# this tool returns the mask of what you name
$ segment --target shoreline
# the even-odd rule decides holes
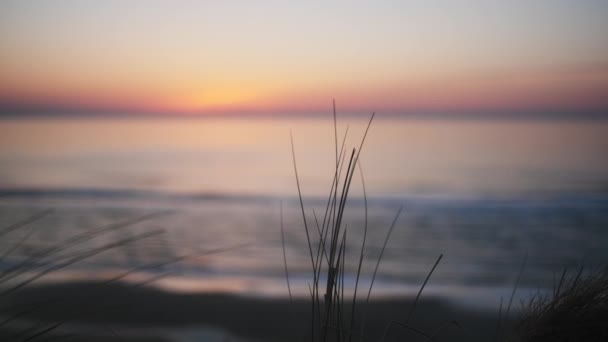
[[[295,336],[310,337],[310,301],[302,298],[258,298],[221,293],[173,293],[153,288],[121,283],[72,282],[32,286],[20,290],[9,296],[0,310],[3,316],[17,315],[25,311],[29,311],[20,318],[40,322],[65,322],[65,330],[71,325],[98,326],[118,326],[144,332],[153,329],[177,330],[194,329],[225,331],[230,336],[256,341],[291,341]],[[485,341],[495,337],[497,316],[484,311],[453,305],[442,299],[422,295],[410,324],[412,328],[435,336],[438,340],[461,341]],[[365,308],[365,340],[379,340],[387,324],[393,320],[404,321],[413,303],[413,297],[391,297],[371,300],[369,304],[359,303],[357,317]],[[423,336],[394,325],[390,331],[390,338],[414,338]],[[129,341],[148,341],[134,334]],[[345,303],[346,308],[350,313],[350,305]],[[157,338],[161,336],[147,336]]]

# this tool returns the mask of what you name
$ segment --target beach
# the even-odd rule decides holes
[[[199,335],[207,330],[209,340],[270,341],[282,341],[307,340],[310,335],[310,301],[306,299],[248,297],[221,293],[176,294],[152,288],[119,283],[105,284],[90,282],[80,282],[31,287],[22,291],[3,304],[14,308],[10,310],[3,309],[2,315],[11,315],[31,307],[37,308],[20,318],[41,322],[66,322],[55,334],[79,328],[83,334],[111,340],[113,330],[119,336],[121,331],[128,339],[143,338],[147,341],[161,340],[172,341],[171,336],[181,331],[184,336],[173,341],[188,341],[188,332],[198,331]],[[497,313],[469,309],[452,305],[438,298],[423,296],[417,305],[409,325],[418,331],[435,336],[438,340],[459,341],[486,341],[495,337],[498,320]],[[358,303],[356,316],[365,315],[365,340],[379,340],[388,324],[393,320],[404,322],[413,304],[413,298],[396,298],[373,299],[369,304]],[[386,342],[407,337],[411,341],[428,340],[422,335],[396,325],[389,332]]]

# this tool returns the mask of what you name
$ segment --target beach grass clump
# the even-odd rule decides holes
[[[373,270],[369,287],[362,299],[358,298],[368,230],[368,207],[364,176],[360,161],[360,155],[375,115],[372,113],[358,147],[349,151],[345,148],[348,132],[348,126],[340,140],[338,135],[335,100],[333,106],[335,162],[332,166],[333,177],[322,217],[312,210],[313,221],[307,215],[299,180],[295,149],[292,134],[291,142],[294,170],[300,207],[307,240],[312,270],[312,281],[309,285],[309,292],[311,300],[311,324],[310,328],[312,341],[338,341],[367,340],[364,329],[365,325],[365,310],[359,307],[368,305],[381,260],[394,228],[402,211],[402,207],[397,211],[388,229]],[[353,261],[353,254],[346,251],[348,232],[348,227],[344,222],[344,216],[353,179],[356,170],[358,169],[363,192],[364,208],[364,222],[363,235],[360,243],[361,247],[356,252],[356,272],[353,288],[346,291],[345,275],[347,261]],[[388,322],[382,340],[386,337],[391,327],[400,326],[416,332],[408,323],[414,311],[423,289],[442,256],[439,257],[422,287],[405,321],[396,321]],[[289,276],[286,264],[285,272],[289,290]],[[430,336],[418,331],[422,336]],[[284,249],[284,236],[282,231],[283,243]]]
[[[574,276],[568,276],[565,269],[559,282],[555,287],[553,293],[549,295],[538,295],[532,298],[524,308],[524,312],[517,331],[522,342],[541,342],[550,341],[555,342],[578,341],[608,341],[608,270],[595,271],[583,276],[581,268]]]
[[[344,280],[345,270],[346,242],[348,227],[342,223],[347,201],[353,178],[364,142],[374,117],[372,114],[358,149],[354,147],[347,158],[344,144],[349,130],[346,131],[339,147],[335,105],[334,103],[335,161],[333,168],[333,179],[322,218],[318,218],[314,211],[314,223],[310,225],[306,214],[301,191],[297,168],[293,135],[291,141],[294,169],[300,205],[308,246],[313,275],[312,283],[309,287],[311,302],[311,334],[312,340],[327,341],[325,340],[339,341],[352,340],[352,331],[357,293],[363,256],[367,235],[367,202],[365,206],[365,224],[362,245],[359,258],[358,268],[350,313],[345,312]],[[395,222],[396,218],[389,230],[389,236]]]

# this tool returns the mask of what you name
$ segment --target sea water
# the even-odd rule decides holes
[[[285,250],[290,283],[295,295],[307,296],[312,277],[308,238],[315,247],[319,237],[314,218],[322,222],[336,166],[336,155],[346,155],[345,171],[353,147],[358,149],[367,124],[366,118],[339,117],[336,137],[332,118],[190,118],[4,119],[0,121],[0,227],[5,227],[47,209],[53,210],[40,219],[1,237],[1,251],[11,250],[1,263],[4,269],[74,236],[84,236],[108,226],[155,212],[159,216],[131,225],[101,232],[61,250],[57,256],[76,255],[132,237],[137,241],[114,247],[43,277],[40,281],[62,281],[109,277],[137,268],[129,278],[172,291],[219,291],[258,296],[288,296],[282,246]],[[368,229],[360,286],[368,287],[390,225],[399,209],[403,208],[384,252],[373,290],[374,296],[415,294],[439,256],[443,255],[424,292],[473,305],[497,306],[501,296],[508,296],[526,260],[518,287],[522,296],[538,289],[550,289],[564,270],[591,269],[608,263],[608,157],[608,122],[565,120],[396,119],[379,117],[371,124],[351,186],[343,223],[347,228],[345,278],[347,287],[353,288],[366,220]],[[305,231],[296,182],[290,139],[292,135],[309,236]],[[138,235],[157,230],[163,233],[136,240]],[[283,209],[284,245],[281,238],[281,205]]]

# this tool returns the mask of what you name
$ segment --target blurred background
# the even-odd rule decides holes
[[[359,145],[372,112],[376,112],[359,161],[364,174],[366,198],[357,168],[343,220],[348,229],[345,285],[353,289],[367,212],[369,230],[360,285],[367,290],[389,226],[400,207],[404,207],[385,250],[372,291],[375,299],[415,296],[440,253],[444,256],[425,289],[425,295],[471,312],[496,313],[518,285],[514,308],[535,293],[551,293],[563,271],[606,267],[608,240],[608,76],[607,5],[601,2],[536,1],[432,3],[424,2],[368,2],[321,4],[179,2],[5,1],[0,4],[0,258],[0,284],[18,303],[15,285],[34,277],[28,287],[118,279],[175,294],[216,294],[280,301],[288,299],[281,234],[281,202],[283,208],[284,244],[292,294],[307,299],[312,272],[293,166],[290,133],[292,137],[307,222],[323,217],[334,174],[336,142],[348,152]],[[186,340],[214,340],[215,329],[194,330],[171,337]],[[337,126],[332,113],[334,97],[337,103]]]

